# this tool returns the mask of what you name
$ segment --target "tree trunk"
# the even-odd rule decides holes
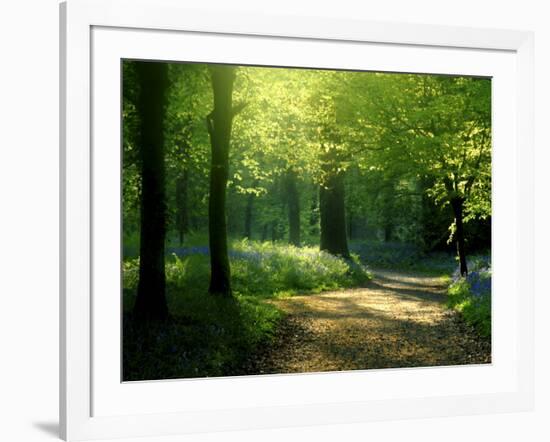
[[[320,249],[328,252],[334,255],[341,256],[346,258],[350,257],[347,241],[346,232],[344,176],[342,172],[329,175],[324,185],[320,186],[319,200],[320,204],[320,228],[321,232],[320,245]]]
[[[251,240],[252,232],[252,218],[253,210],[254,194],[247,194],[247,200],[245,209],[244,232],[244,237]]]
[[[166,92],[168,84],[166,64],[154,62],[137,62],[136,67],[140,88],[140,93],[137,108],[141,123],[139,144],[141,169],[141,209],[139,282],[134,312],[137,317],[144,319],[165,319],[168,314],[165,292],[165,264],[164,260],[165,250],[166,218],[165,185],[164,142],[163,132]]]
[[[296,175],[295,171],[288,171],[287,173],[285,185],[288,208],[289,238],[289,243],[298,247],[300,246],[300,206],[299,193],[297,188]]]
[[[253,210],[255,195],[251,193],[247,195],[245,211],[244,230],[244,237],[248,239],[252,239],[252,226]],[[256,188],[258,184],[258,180],[256,179],[252,182],[252,187]]]
[[[277,224],[277,222],[276,221],[272,221],[271,224],[271,241],[274,242],[278,239]]]
[[[187,232],[189,227],[188,214],[188,184],[189,178],[188,171],[184,170],[180,176],[176,179],[176,224],[179,236],[179,243],[181,247],[183,245],[184,237]]]
[[[451,204],[455,216],[455,220],[456,230],[455,232],[458,256],[459,256],[460,268],[460,272],[461,276],[466,276],[468,273],[466,258],[464,237],[463,216],[463,205],[464,201],[462,198],[456,197],[451,200]]]
[[[389,242],[392,240],[393,234],[393,225],[391,221],[387,220],[386,221],[384,225],[384,242]]]
[[[353,236],[353,212],[350,210],[349,209],[347,219],[348,217],[348,237],[350,241],[352,240]]]
[[[228,255],[226,209],[226,191],[229,165],[228,161],[231,130],[234,112],[232,104],[232,95],[235,72],[234,66],[210,66],[214,98],[214,108],[207,118],[208,131],[210,136],[212,155],[210,181],[209,210],[209,239],[211,266],[210,293],[231,296],[230,273],[230,267]]]

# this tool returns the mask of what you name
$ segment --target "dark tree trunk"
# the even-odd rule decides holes
[[[274,242],[278,239],[277,230],[277,223],[276,221],[272,221],[271,226],[271,241]]]
[[[247,197],[247,200],[245,209],[244,232],[244,237],[251,240],[252,234],[252,221],[253,209],[254,195],[250,193]]]
[[[350,241],[352,240],[353,236],[353,212],[350,210],[349,209],[347,218],[348,224],[348,237]]]
[[[268,230],[269,226],[268,223],[266,223],[263,225],[262,232],[261,241],[263,242],[267,240],[268,234]]]
[[[395,225],[394,223],[395,211],[393,203],[395,187],[395,183],[392,181],[388,181],[385,188],[380,196],[381,196],[382,200],[382,208],[383,230],[384,242],[391,242],[394,238],[394,231]]]
[[[209,239],[211,266],[210,293],[231,296],[230,273],[230,267],[228,255],[226,209],[226,191],[229,165],[228,160],[232,122],[234,114],[232,102],[232,94],[235,75],[235,68],[228,66],[210,66],[214,99],[214,108],[207,118],[208,131],[210,136],[212,155],[210,181],[209,210]]]
[[[248,239],[252,239],[252,228],[253,210],[255,195],[251,193],[247,196],[246,206],[245,209],[244,232],[244,237]],[[258,179],[255,179],[252,184],[252,187],[257,187],[258,183]]]
[[[285,182],[285,186],[288,208],[289,238],[289,243],[298,247],[300,246],[300,204],[296,173],[293,171],[288,171]]]
[[[390,221],[386,221],[385,225],[384,226],[384,242],[389,242],[392,240],[393,234],[393,225]]]
[[[168,84],[166,63],[137,62],[136,67],[140,89],[137,107],[141,122],[140,139],[139,143],[141,170],[141,210],[140,249],[139,281],[134,312],[137,317],[144,319],[165,319],[168,314],[165,292],[165,264],[164,260],[165,248],[166,219],[164,146],[163,130],[165,106],[165,95]]]
[[[189,227],[188,212],[188,184],[189,178],[188,171],[184,170],[180,176],[176,179],[176,223],[179,236],[179,243],[181,247],[183,245],[184,237],[187,232]]]
[[[464,201],[462,198],[456,197],[451,200],[451,206],[452,206],[455,218],[456,229],[455,233],[457,248],[457,252],[459,257],[460,267],[460,274],[465,277],[468,273],[466,258],[464,237],[463,216],[463,205]]]
[[[319,200],[320,206],[320,228],[321,232],[320,245],[320,249],[328,252],[334,255],[341,256],[346,258],[350,257],[347,241],[346,233],[344,177],[343,173],[334,173],[329,175],[324,185],[320,186]]]

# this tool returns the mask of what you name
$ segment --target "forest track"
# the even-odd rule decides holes
[[[281,322],[272,344],[266,347],[248,363],[252,372],[261,374],[334,371],[376,368],[434,366],[491,363],[490,341],[481,339],[472,328],[466,325],[456,312],[445,307],[445,286],[440,278],[410,272],[375,270],[373,280],[364,288],[325,292],[318,294],[304,295],[270,301],[287,314]]]

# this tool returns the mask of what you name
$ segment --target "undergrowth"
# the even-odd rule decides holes
[[[428,253],[424,252],[418,247],[413,244],[408,244],[396,242],[362,241],[351,243],[350,248],[356,252],[363,262],[367,262],[372,268],[408,270],[440,276],[447,275],[453,272],[456,265],[456,260],[452,253],[440,252],[432,252]]]
[[[466,277],[462,277],[456,272],[448,290],[448,307],[452,308],[460,312],[466,322],[475,328],[481,336],[489,338],[491,335],[491,268],[488,258],[479,257],[475,257],[469,261],[470,272]]]
[[[270,341],[282,313],[267,299],[303,293],[312,293],[364,285],[371,277],[356,255],[349,260],[336,257],[312,247],[299,248],[288,245],[241,240],[232,242],[230,247],[231,275],[233,298],[226,298],[208,294],[209,274],[210,270],[208,248],[199,245],[172,249],[166,261],[167,299],[170,316],[168,321],[143,325],[133,320],[131,311],[135,300],[139,269],[139,258],[126,259],[123,264],[123,301],[124,313],[123,336],[124,380],[136,380],[215,376],[229,376],[243,374],[243,363],[257,347]]]

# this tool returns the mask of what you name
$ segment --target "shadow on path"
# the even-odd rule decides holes
[[[363,369],[475,364],[491,363],[490,342],[482,339],[460,319],[456,312],[445,308],[445,287],[439,278],[406,272],[375,271],[373,281],[363,288],[292,297],[272,302],[288,314],[281,323],[272,345],[266,348],[251,361],[254,373],[286,373],[332,371]]]

